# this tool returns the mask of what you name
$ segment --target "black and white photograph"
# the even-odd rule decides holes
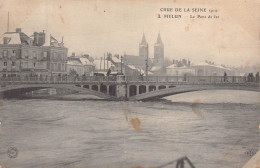
[[[260,84],[259,80],[260,64],[260,0],[254,0],[47,0],[0,0],[0,168],[260,168]]]

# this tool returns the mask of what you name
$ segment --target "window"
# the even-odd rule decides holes
[[[66,60],[64,53],[62,53],[62,60],[66,61],[64,60]]]
[[[50,69],[50,63],[47,63],[47,69]]]
[[[56,51],[53,55],[54,58],[52,59],[56,60],[57,58],[57,54]]]
[[[33,59],[33,52],[30,51],[29,54],[29,59]]]
[[[36,52],[33,52],[33,59],[37,59],[37,57]]]
[[[25,51],[24,54],[25,58],[27,58],[27,60],[29,56],[28,51]]]
[[[4,44],[8,44],[11,40],[11,38],[9,37],[4,37],[3,41],[4,39]]]
[[[16,50],[12,50],[12,56],[16,56]]]
[[[3,51],[3,56],[6,57],[8,56],[8,51],[6,50]]]
[[[15,62],[13,60],[12,65],[13,66],[15,66]]]
[[[46,58],[47,58],[47,52],[43,52],[43,57]]]
[[[28,68],[29,67],[28,62],[23,62],[23,68]]]
[[[33,66],[36,67],[36,63],[33,63]]]
[[[7,62],[4,62],[4,66],[7,66]]]

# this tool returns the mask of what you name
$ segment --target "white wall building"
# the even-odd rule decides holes
[[[214,63],[203,62],[198,64],[192,66],[192,67],[195,71],[195,75],[198,76],[223,76],[225,72],[226,72],[228,76],[233,76],[235,75],[235,71],[232,70],[232,69],[219,65],[214,64]]]
[[[184,76],[185,74],[189,76],[194,76],[195,74],[195,70],[193,68],[185,66],[181,67],[177,67],[176,64],[173,64],[167,67],[166,68],[166,75],[169,76]]]
[[[76,71],[76,73],[80,76],[84,75],[84,67],[80,60],[76,58],[72,58],[68,57],[67,66],[67,74],[70,75],[72,71]]]

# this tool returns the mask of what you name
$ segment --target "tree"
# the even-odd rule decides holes
[[[171,65],[172,63],[172,61],[168,58],[167,57],[164,59],[164,63],[165,67],[167,67]]]
[[[75,69],[70,69],[69,76],[78,76],[78,74]]]

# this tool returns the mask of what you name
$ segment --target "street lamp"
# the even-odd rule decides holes
[[[121,59],[121,76],[123,74],[122,71],[122,56],[120,57]]]

